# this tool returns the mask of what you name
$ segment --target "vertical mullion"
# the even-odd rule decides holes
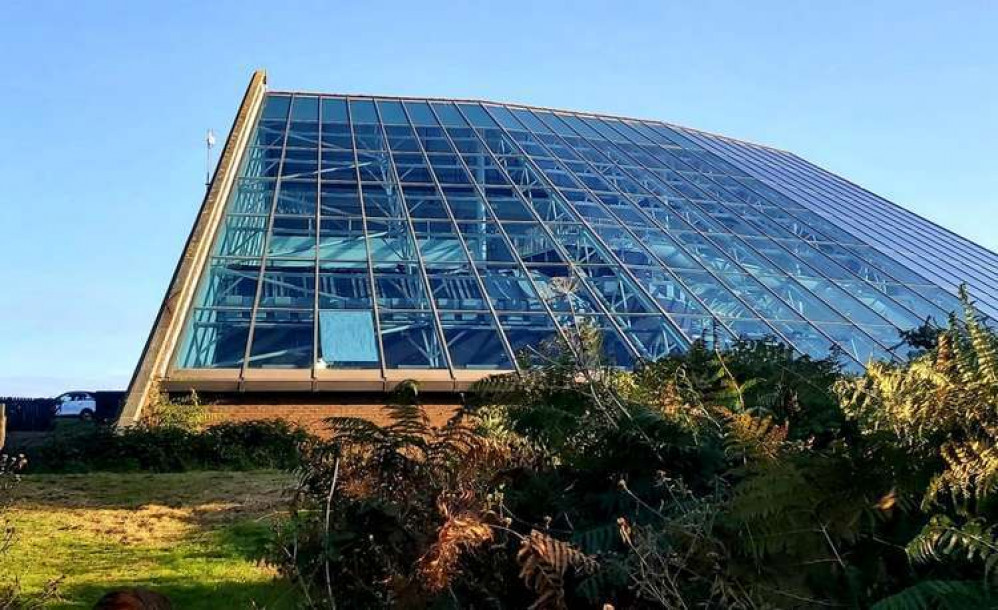
[[[350,133],[350,144],[354,162],[354,171],[361,208],[363,240],[367,261],[369,285],[374,325],[379,353],[379,363],[382,380],[386,379],[386,368],[380,321],[380,312],[377,300],[377,293],[374,280],[373,265],[371,258],[370,235],[367,224],[366,205],[359,168],[359,159],[357,151],[357,143],[349,100],[349,98],[343,98],[346,109],[347,122]]]
[[[953,295],[953,289],[945,286],[955,286],[965,281],[979,292],[983,292],[989,299],[998,297],[998,292],[993,287],[995,273],[974,262],[966,261],[967,253],[956,251],[954,258],[963,264],[962,275],[957,275],[952,268],[938,264],[934,259],[923,257],[917,267],[902,259],[897,258],[899,248],[894,247],[895,254],[888,254],[889,248],[883,244],[878,247],[866,243],[882,254],[890,258],[896,264],[919,276],[923,284],[936,285]],[[823,176],[811,176],[805,169],[787,173],[785,169],[779,170],[785,174],[780,180],[810,185],[805,187],[811,198],[821,198],[838,203],[844,198],[852,200],[856,197]],[[939,244],[941,237],[926,234],[920,231],[922,238],[942,249],[959,250],[948,244]],[[844,211],[857,216],[856,206],[860,206],[865,201],[857,200]],[[892,228],[889,232],[894,234],[897,241],[903,241],[904,237],[898,233],[901,228]],[[871,218],[867,222],[883,222],[883,219]],[[815,210],[809,208],[809,212],[819,215]],[[868,231],[867,227],[859,226],[864,231]],[[901,251],[907,257],[911,257],[908,253]],[[910,282],[899,282],[910,286]],[[864,242],[871,241],[865,237]],[[842,227],[837,227],[841,230],[847,230]],[[856,231],[851,227],[848,231]],[[837,208],[842,211],[842,205]]]
[[[640,239],[636,233],[621,220],[619,216],[603,203],[601,199],[585,184],[576,178],[574,174],[564,164],[560,158],[555,155],[548,145],[537,138],[538,143],[549,153],[556,164],[573,177],[577,185],[592,197],[595,204],[605,211],[617,222],[618,226],[630,235],[637,244],[641,245]],[[730,332],[732,336],[737,336],[722,321],[716,318],[709,307],[682,281],[678,275],[672,272],[664,262],[653,252],[649,248],[644,249],[666,272],[674,280],[695,300],[714,318],[717,323]],[[672,322],[671,314],[662,307],[657,302],[641,284],[633,274],[627,274],[632,280],[655,305],[661,315],[667,318],[681,335],[689,341],[693,340]],[[583,222],[609,251],[609,246],[584,219]],[[598,174],[602,174],[592,166],[587,159],[583,159],[587,166]],[[626,193],[618,191],[620,195],[637,207]],[[620,262],[621,268],[626,268],[626,264],[610,251],[611,255]],[[567,146],[567,142],[558,134],[553,132],[554,136]],[[582,218],[581,214],[572,209],[573,213]],[[677,241],[677,246],[684,249],[683,245]],[[536,133],[532,131],[527,132],[536,137]],[[690,255],[694,260],[694,256]]]
[[[495,213],[486,195],[484,185],[475,180],[474,175],[447,130],[440,121],[438,116],[431,104],[427,104],[436,119],[441,130],[472,183],[482,202],[486,211],[490,216],[509,250],[515,258],[516,265],[520,268],[543,309],[553,324],[556,332],[571,350],[574,345],[558,323],[555,315],[539,289],[511,239]],[[498,328],[505,344],[510,345],[505,329],[499,323]],[[489,149],[482,139],[481,143],[484,154],[488,154]],[[520,370],[514,353],[514,365]],[[483,295],[487,299],[491,299],[487,293]],[[475,130],[469,123],[469,127],[473,132]],[[459,235],[463,241],[463,235]],[[408,109],[406,111],[408,117]]]
[[[787,172],[785,167],[777,166],[767,155],[759,155],[755,152],[745,153],[736,147],[728,148],[729,158],[743,157],[749,160],[749,164],[768,168],[761,171],[769,177],[761,178],[757,175],[746,174],[751,178],[769,184],[772,189],[778,191],[786,191],[784,184],[791,183],[807,191],[802,195],[805,200],[813,200],[817,198],[824,198],[836,205],[836,209],[842,211],[842,207],[837,205],[841,198],[853,198],[849,193],[841,192],[837,195],[819,182],[798,172]],[[892,261],[921,276],[925,284],[936,284],[923,275],[927,273],[940,277],[950,273],[928,261],[929,269],[915,269],[899,260]],[[827,241],[835,243],[845,248],[849,248],[849,244],[824,236],[825,231],[811,222],[802,220],[792,212],[787,212],[798,222],[824,237]],[[857,242],[864,242],[854,232],[854,228],[840,226],[823,217],[822,218],[837,230],[855,238]],[[821,216],[808,206],[800,204],[798,197],[789,192],[783,195],[810,213]],[[703,149],[714,156],[722,156],[712,147]],[[744,187],[768,201],[767,197],[758,193],[749,186]],[[897,283],[908,284],[897,280],[885,273]],[[731,165],[739,165],[737,161]]]
[[[781,332],[772,322],[761,315],[751,303],[729,288],[726,282],[705,264],[701,260],[696,254],[691,253],[681,241],[676,239],[675,244],[693,260],[701,265],[702,269],[717,281],[735,299],[740,302],[750,311],[755,314],[756,318],[772,330],[778,338],[801,353],[807,353],[800,349]],[[628,171],[610,158],[589,138],[585,136],[572,126],[567,126],[589,145],[596,153],[640,185],[639,181]],[[648,220],[656,227],[667,235],[671,233],[652,216],[634,202],[630,195],[618,189],[617,192],[632,204],[633,208]],[[839,344],[800,315],[801,320],[808,324],[833,345]],[[677,218],[698,235],[703,236],[703,233],[681,216],[677,214]],[[649,190],[649,195],[653,197],[668,209],[668,204],[660,195]],[[606,177],[604,173],[593,166],[587,158],[583,160],[600,175]],[[621,155],[625,153],[611,141],[607,140]],[[859,363],[856,359],[846,354],[852,361]],[[717,319],[717,314],[710,312]]]
[[[861,277],[814,246],[809,242],[794,235],[789,229],[782,229],[815,252],[820,258],[833,266],[843,270],[858,281],[870,286],[877,292],[883,295],[885,299],[920,319],[922,314],[913,310],[904,303],[896,300],[889,295],[879,290],[874,283]],[[909,284],[898,281],[891,275],[881,270],[878,265],[873,264],[865,258],[858,255],[841,242],[826,237],[826,241],[838,245],[858,260],[864,261],[872,266],[896,283],[910,289]],[[751,186],[745,184],[743,180],[737,180],[743,188],[769,203],[773,204],[769,197],[759,192]],[[791,211],[784,209],[784,212],[798,222],[807,226],[816,233],[825,238],[824,232],[808,223],[803,222]],[[914,294],[930,307],[935,309],[945,316],[945,311],[937,305],[926,299],[912,290]],[[722,156],[719,152],[704,147],[705,152],[718,157]],[[780,243],[777,243],[779,247],[787,251],[790,255],[799,260],[795,254]],[[758,177],[746,174],[747,177],[760,182],[765,182]],[[736,151],[731,151],[731,155],[740,155]],[[789,194],[782,195],[796,201]],[[783,190],[770,185],[775,191]],[[815,266],[803,261],[810,267]],[[763,211],[767,218],[772,218]]]
[[[803,195],[804,199],[813,200],[821,196],[836,202],[836,196],[834,191],[818,182],[799,173],[788,174],[767,157],[753,153],[747,153],[729,145],[728,150],[732,158],[741,158],[751,165],[765,167],[764,173],[769,176],[768,181],[760,178],[756,175],[749,176],[764,183],[797,203],[799,198],[787,189],[785,184],[790,183],[810,191]],[[931,281],[923,275],[929,273],[941,278],[941,274],[948,275],[953,279],[951,272],[934,264],[928,259],[925,263],[930,269],[915,269],[906,263],[892,259],[892,261],[910,271],[922,276],[926,284],[939,286],[938,282]],[[842,247],[858,258],[870,263],[868,259],[855,254],[849,245],[835,240],[828,240]],[[872,264],[895,283],[907,286],[912,284],[898,280],[892,275],[882,270],[879,265]],[[837,229],[853,235],[854,229],[848,229],[835,225]],[[802,221],[795,215],[789,212],[800,223],[814,229],[810,223]],[[707,150],[712,154],[720,156],[713,144]],[[945,310],[925,299],[931,305],[937,308],[945,314]],[[809,212],[817,214],[814,210],[805,205]],[[849,193],[841,192],[841,196],[849,197]],[[873,248],[885,256],[889,256],[877,248]],[[697,141],[705,141],[699,137]],[[817,229],[816,233],[824,233]]]
[[[799,352],[804,353],[777,328],[772,321],[760,314],[756,308],[746,299],[740,296],[728,286],[727,282],[707,265],[700,260],[699,256],[691,253],[681,241],[675,240],[678,246],[700,264],[704,271],[712,277],[727,290],[729,294],[744,305],[755,315],[758,320],[773,330],[776,336]],[[634,181],[669,210],[668,201],[658,194],[641,185],[641,181],[634,176],[631,172],[612,159],[587,137],[583,136],[579,131],[570,125],[571,129],[587,142],[597,154],[605,158],[608,163]],[[779,297],[774,295],[777,301],[785,305],[800,318],[797,322],[803,322],[807,324],[833,345],[839,344],[820,329],[816,327],[793,308],[782,301]],[[677,218],[692,231],[713,245],[712,241],[701,231],[681,215],[677,214]],[[671,233],[656,219],[639,206],[635,205],[635,209],[667,234]],[[608,143],[615,151],[640,167],[644,167],[632,158],[614,142],[608,139]],[[762,286],[763,290],[772,293],[768,288],[749,274],[752,280]],[[618,190],[627,200],[632,201],[630,197],[622,191]],[[695,205],[687,198],[681,197],[685,202]],[[607,177],[604,172],[597,170],[601,176]],[[732,261],[733,264],[744,270],[741,266]],[[859,363],[856,359],[849,356],[852,361]]]
[[[583,283],[595,296],[594,302],[611,325],[617,332],[619,337],[626,347],[638,358],[643,358],[641,351],[636,348],[629,337],[623,332],[615,318],[603,303],[604,296],[590,287],[590,280],[577,271],[575,261],[569,256],[560,242],[551,231],[546,222],[542,220],[533,206],[524,196],[504,167],[498,160],[483,138],[472,127],[472,131],[476,135],[491,157],[497,168],[514,188],[517,196],[535,218],[539,225],[552,241],[555,247],[564,258],[573,276]],[[495,121],[499,129],[515,148],[523,157],[524,161],[536,169],[526,152],[509,134],[499,122]],[[468,124],[472,125],[458,105],[453,105]],[[575,212],[567,202],[563,204],[574,214]],[[546,180],[546,176],[538,175],[539,179]],[[563,198],[560,191],[556,191],[559,197]],[[637,286],[636,280],[632,277],[632,281]],[[614,256],[612,252],[608,252],[608,256]],[[637,287],[644,293],[643,288]],[[595,240],[600,238],[594,235]],[[684,336],[680,331],[679,336]]]
[[[753,275],[740,263],[724,251],[709,234],[700,232],[705,240],[724,254],[735,265],[776,298],[780,302],[794,310],[792,304],[788,303],[777,291],[764,284],[761,280],[755,279]],[[846,322],[852,322],[841,311],[830,303],[815,293],[812,292],[789,273],[783,273],[792,283],[796,285],[806,294],[810,295],[818,301],[826,306],[838,315]],[[887,353],[890,353],[890,346],[884,344],[857,324],[853,322],[852,324],[855,328],[862,336],[866,336]],[[728,231],[728,235],[744,245],[749,251],[772,264],[772,261],[757,251],[734,232]],[[711,195],[698,186],[677,170],[669,170],[674,172],[679,176],[681,180],[710,199]],[[608,127],[622,136],[629,143],[639,146],[639,144],[632,139],[625,133],[621,130],[616,128],[611,122],[607,121]],[[704,211],[697,201],[684,196],[687,201],[699,211],[710,217],[710,214]],[[633,162],[642,167],[646,167],[642,165],[624,149],[620,149],[621,154],[625,155]],[[820,322],[810,320],[802,313],[798,312],[799,315],[820,331],[823,330],[817,326]],[[676,161],[686,167],[690,167],[677,158]],[[743,219],[746,223],[756,226],[748,220]],[[860,306],[866,308],[866,306],[857,300]],[[883,320],[889,325],[893,326],[887,320]],[[688,169],[695,172],[692,167]],[[622,168],[620,169],[631,175]],[[836,323],[834,322],[824,322],[827,323]],[[724,204],[718,200],[719,203]]]
[[[850,213],[858,217],[864,217],[870,222],[886,222],[890,227],[890,232],[900,239],[905,238],[899,232],[906,229],[913,230],[938,247],[953,250],[959,259],[975,267],[982,273],[992,276],[983,281],[993,281],[998,277],[995,272],[984,266],[978,256],[970,252],[960,237],[951,244],[945,243],[945,235],[933,229],[945,229],[887,200],[882,198],[843,178],[812,164],[789,152],[783,160],[785,175],[810,184],[835,202],[846,202]],[[899,226],[889,216],[885,216],[883,209],[871,210],[862,206],[863,200],[882,205],[881,201],[908,213],[929,224],[922,226],[910,222],[910,227]],[[851,192],[849,187],[855,188],[859,192]],[[792,172],[787,168],[795,168]],[[840,204],[839,209],[844,209]]]
[[[378,104],[377,105],[372,98],[371,102],[375,109],[379,129],[383,139],[383,147],[389,164],[391,177],[398,192],[401,203],[401,208],[409,233],[415,253],[417,264],[431,312],[435,329],[448,373],[454,380],[454,371],[438,311],[419,246],[405,196],[389,144]]]
[[[916,318],[921,318],[920,314],[914,311],[905,304],[895,300],[889,295],[880,292],[872,283],[856,274],[813,246],[810,242],[801,239],[762,209],[756,208],[758,212],[779,227],[782,232],[779,236],[773,236],[769,232],[764,233],[777,248],[785,252],[790,257],[813,269],[821,277],[847,293],[855,300],[862,304],[858,297],[854,296],[817,266],[799,256],[777,239],[794,239],[803,243],[805,247],[814,252],[820,259],[833,267],[841,269],[855,280],[873,287],[876,292],[883,295],[883,300],[894,305],[899,309],[907,312]],[[740,185],[768,203],[772,203],[768,198],[760,194],[750,187],[739,181]],[[730,193],[727,187],[715,181],[708,176],[718,187]],[[809,228],[818,234],[822,234],[821,230],[808,224]],[[798,222],[802,222],[789,211],[783,211]],[[942,309],[932,303],[924,301],[943,314]],[[863,303],[863,306],[874,311],[878,315],[883,318],[884,316]],[[744,220],[756,227],[755,221]],[[756,250],[764,258],[771,260],[764,254]],[[828,240],[841,246],[842,244],[833,240]],[[888,324],[898,327],[897,325],[887,320]],[[902,285],[907,287],[907,283]],[[751,204],[745,203],[751,207]]]
[[[296,94],[292,94],[289,98],[288,110],[282,142],[281,151],[274,191],[268,216],[267,225],[262,246],[260,272],[257,286],[251,311],[250,324],[247,341],[244,352],[243,362],[240,371],[240,386],[244,380],[246,371],[249,365],[250,354],[255,334],[258,309],[264,285],[269,246],[273,227],[277,201],[280,195],[280,190],[283,183],[283,168],[286,156],[287,144]]]
[[[785,183],[793,184],[798,188],[803,188],[809,191],[803,198],[809,200],[819,197],[826,197],[835,203],[836,197],[825,188],[802,176],[787,173],[766,157],[744,152],[733,147],[728,150],[732,158],[740,157],[748,159],[748,163],[767,168],[762,172],[767,175],[769,180],[750,175],[755,179],[765,183],[775,190],[783,192],[783,195],[807,209],[808,212],[815,213],[809,206],[800,204],[798,198],[791,193],[787,193]],[[818,233],[823,235],[824,231],[815,228],[811,223],[803,221],[791,212],[787,212],[799,222]],[[836,229],[857,238],[857,242],[862,240],[852,233],[852,229],[842,227],[829,223],[834,225]],[[826,237],[826,240],[847,249],[855,255],[846,243]],[[901,282],[885,271],[880,271],[895,283],[909,285],[905,282]],[[925,277],[925,284],[935,284]],[[857,257],[869,263],[864,257]],[[712,149],[711,154],[719,154]],[[874,265],[879,270],[879,265]]]
[[[591,236],[601,245],[616,267],[629,278],[633,285],[653,308],[658,311],[658,315],[682,338],[692,344],[692,339],[673,321],[671,316],[642,284],[624,262],[616,255],[603,238],[568,201],[562,192],[534,162],[529,156],[524,148],[507,132],[514,146],[517,146],[527,162],[542,180],[562,198],[566,207],[588,231]],[[547,145],[542,142],[535,132],[531,131],[524,125],[525,130],[534,137],[542,148],[550,154],[555,163],[568,171]],[[576,180],[577,185],[590,194],[599,205],[605,208],[592,191],[584,184]],[[611,319],[615,315],[622,315],[626,317],[627,314],[613,313]],[[614,317],[615,327],[619,326],[619,322]],[[583,276],[583,280],[588,283],[588,278]],[[617,223],[623,228],[623,223]]]
[[[681,338],[692,344],[692,339],[674,322],[669,314],[648,291],[631,271],[587,221],[574,208],[561,191],[534,162],[526,151],[499,122],[486,106],[482,105],[485,112],[489,114],[517,150],[523,155],[525,162],[529,164],[540,180],[544,181],[563,201],[565,206],[588,231],[592,237],[604,250],[606,254],[620,271],[625,274],[632,284],[665,322]],[[627,315],[615,312],[607,314],[611,322],[626,339],[630,341],[620,326],[619,321],[615,319],[615,315]],[[545,151],[555,158],[546,144],[541,143]],[[594,194],[583,184],[583,188],[598,201]],[[588,287],[589,279],[583,275],[582,279]],[[534,131],[526,130],[536,138]],[[599,299],[605,298],[602,294],[598,294]]]
[[[313,390],[316,386],[315,382],[320,351],[319,316],[319,296],[321,288],[320,283],[321,278],[319,261],[320,257],[319,241],[321,237],[321,221],[322,171],[322,98],[317,96],[317,118],[318,122],[317,141],[316,201],[315,220],[315,240],[313,304],[313,343],[312,366]]]
[[[700,304],[717,323],[734,337],[737,336],[711,309],[686,283],[679,274],[673,272],[661,258],[649,248],[643,246],[639,236],[583,182],[576,179],[576,183],[594,199],[594,203],[615,219],[621,229],[625,231],[659,264],[666,274],[679,284],[696,302]],[[650,222],[652,228],[668,236],[668,232],[661,228],[633,202],[629,194],[618,190],[617,192],[621,197],[629,202]],[[676,246],[702,267],[705,272],[710,273],[706,266],[699,262],[696,256],[690,253],[681,242],[675,240]],[[556,157],[545,143],[541,145],[555,158],[555,162],[567,172],[571,173],[560,158]],[[588,159],[583,158],[583,162],[598,175],[604,175],[594,167]],[[555,134],[567,147],[568,144],[561,135]],[[740,300],[737,296],[731,293],[733,298]],[[666,316],[672,316],[665,311]]]
[[[897,325],[893,323],[878,312],[865,304],[856,297],[845,290],[818,268],[797,256],[794,252],[787,248],[781,243],[772,238],[776,237],[767,232],[752,220],[745,218],[741,218],[744,222],[759,230],[761,235],[768,237],[778,249],[783,250],[789,257],[814,270],[818,277],[828,282],[837,289],[846,294],[846,298],[853,301],[862,307],[872,312],[883,320],[885,324],[900,329]],[[757,249],[749,242],[739,235],[732,232],[731,234],[749,250],[762,259],[767,261],[772,264],[776,265],[767,255]],[[809,291],[796,277],[789,273],[786,274],[796,284],[806,291],[812,294],[822,302],[848,320],[849,318],[840,312],[831,301],[822,298],[815,293]],[[708,174],[698,172],[717,187],[737,199],[724,185],[719,183]],[[793,237],[793,233],[775,221],[772,221],[782,230]],[[681,159],[675,158],[676,162],[684,166],[688,167]],[[760,209],[759,213],[772,220],[765,211]],[[695,172],[695,169],[689,167],[689,171]],[[878,341],[882,346],[887,347],[882,343]],[[720,202],[723,206],[725,202]],[[784,239],[786,237],[781,234]],[[908,311],[914,315],[918,315]]]
[[[799,352],[804,353],[779,330],[775,327],[774,323],[759,313],[757,309],[747,300],[736,293],[733,289],[729,288],[727,282],[719,275],[702,262],[694,253],[690,255],[699,262],[706,272],[727,289],[729,293],[741,302],[756,315],[757,319],[773,329],[777,336],[788,345],[792,346]],[[736,266],[744,272],[765,291],[773,295],[776,300],[786,306],[801,319],[796,322],[803,322],[832,344],[838,346],[839,342],[835,340],[825,332],[785,302],[773,291],[749,274],[743,266],[732,260],[732,264]],[[641,181],[628,170],[607,156],[593,144],[591,140],[587,139],[598,153],[606,158],[608,162],[634,181],[641,186]],[[691,230],[715,247],[714,242],[681,215],[675,215]],[[613,141],[607,140],[612,147],[620,154],[639,166],[644,167],[629,155]],[[644,187],[651,195],[658,200],[668,209],[668,202],[661,196]],[[639,211],[647,217],[664,231],[669,232],[654,218],[642,209]],[[683,195],[678,194],[683,200],[700,210],[693,202]],[[851,360],[862,366],[858,359],[846,352],[845,355]],[[731,258],[725,253],[721,250],[725,257]],[[685,245],[679,244],[685,251]]]
[[[416,131],[416,127],[411,118],[404,104],[400,104],[407,119],[414,138],[430,173],[431,178],[440,197],[445,210],[455,231],[455,235],[464,253],[469,266],[476,281],[495,325],[496,331],[515,370],[519,370],[514,353],[508,339],[502,331],[498,316],[489,296],[483,281],[472,257],[445,195],[443,189],[436,176],[424,146]],[[456,158],[460,158],[460,154],[448,135],[447,140],[452,152]],[[388,145],[387,134],[383,130],[386,140],[386,148]],[[441,132],[446,132],[445,128],[441,125]],[[428,295],[433,299],[432,290]],[[397,177],[397,169],[392,162]],[[432,106],[428,104],[435,116]],[[444,340],[446,345],[446,334]]]

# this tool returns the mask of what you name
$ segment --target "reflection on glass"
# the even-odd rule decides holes
[[[833,353],[847,370],[856,370],[872,358],[890,358],[899,334],[930,318],[939,323],[961,305],[953,295],[955,284],[967,280],[983,311],[998,315],[998,257],[787,153],[659,123],[474,102],[269,93],[239,155],[237,169],[173,361],[180,368],[382,368],[504,370],[540,358],[546,341],[577,340],[576,324],[597,326],[608,359],[621,366],[678,353],[695,341],[721,347],[742,339],[785,341],[799,352],[819,359]]]

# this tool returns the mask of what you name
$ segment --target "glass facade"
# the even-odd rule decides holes
[[[944,304],[949,303],[948,297],[937,297],[941,285],[952,292],[952,287],[966,283],[981,312],[992,318],[998,317],[998,255],[790,153],[710,135],[686,129],[681,130],[691,141],[739,165],[750,174],[803,205],[813,212],[853,233],[866,243],[916,272],[921,277],[912,279],[924,293]]]
[[[959,281],[968,281],[984,312],[998,316],[998,257],[787,153],[659,123],[479,102],[268,93],[241,163],[174,360],[178,369],[367,369],[512,370],[522,353],[584,321],[602,329],[607,355],[620,367],[684,350],[696,339],[725,344],[739,337],[777,339],[818,358],[835,348],[846,366],[857,369],[870,359],[893,359],[900,335],[930,317],[940,322],[959,305],[953,294]],[[911,243],[934,244],[948,255],[928,257]]]

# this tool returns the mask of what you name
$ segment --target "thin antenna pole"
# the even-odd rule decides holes
[[[215,142],[215,136],[212,129],[208,129],[206,136],[206,153],[205,176],[205,184],[206,194],[210,187],[210,176],[211,154],[211,150]]]

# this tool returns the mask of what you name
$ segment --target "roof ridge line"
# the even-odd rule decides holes
[[[697,128],[680,125],[656,119],[641,118],[629,116],[533,105],[514,102],[499,101],[476,98],[459,98],[412,96],[354,93],[334,93],[303,90],[270,90],[266,93],[287,95],[294,94],[317,96],[353,98],[365,98],[391,100],[491,104],[533,110],[537,110],[602,118],[636,121],[660,124],[672,129],[687,130],[731,141],[785,153],[792,153],[788,150],[744,139],[729,136]]]

